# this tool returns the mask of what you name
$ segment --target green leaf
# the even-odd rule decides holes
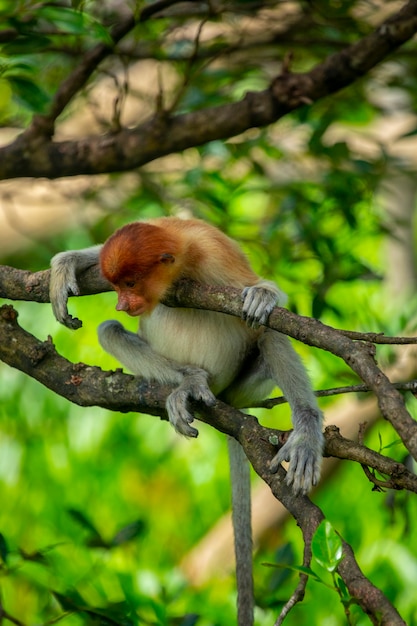
[[[90,532],[94,536],[101,539],[101,536],[99,532],[92,522],[80,511],[77,511],[77,509],[67,509],[70,516],[84,528]]]
[[[21,76],[10,76],[8,78],[14,94],[18,96],[30,110],[41,113],[45,111],[46,107],[50,100],[45,91],[32,81]]]
[[[49,22],[62,32],[81,35],[81,34],[85,34],[86,28],[86,20],[84,14],[76,10],[62,7],[46,6],[36,9],[36,16]]]
[[[302,574],[304,574],[315,580],[315,581],[323,584],[326,586],[328,586],[311,568],[303,566],[295,566],[285,564],[275,563],[263,563],[263,566],[268,567],[282,569],[286,569]]]
[[[30,553],[25,551],[24,549],[20,548],[19,553],[23,560],[44,565],[47,565],[48,563],[47,559],[44,552],[39,550]]]
[[[132,611],[128,604],[122,601],[122,602],[112,604],[108,604],[105,608],[99,608],[89,607],[85,612],[94,619],[97,624],[97,618],[101,618],[101,624],[110,624],[118,626],[131,626],[135,623],[131,616]]]
[[[8,80],[0,78],[0,112],[7,109],[11,101],[12,97],[12,89]]]
[[[44,6],[36,10],[36,16],[53,24],[59,31],[75,35],[91,35],[95,38],[100,40],[109,45],[112,45],[113,41],[109,33],[101,24],[85,13],[73,9],[62,7]]]
[[[323,520],[315,532],[312,542],[312,552],[315,559],[323,568],[330,572],[334,572],[343,558],[343,550],[342,541],[340,537],[336,532],[331,524],[328,520]]]
[[[50,43],[50,38],[42,35],[32,33],[29,35],[22,35],[10,42],[2,46],[2,53],[6,55],[22,55],[35,53],[45,49]]]
[[[269,593],[277,592],[279,593],[287,579],[291,576],[291,571],[287,568],[282,567],[282,568],[276,570],[270,577],[268,587]],[[284,566],[292,566],[295,562],[295,555],[293,547],[291,543],[286,543],[277,550],[274,556],[274,560]]]
[[[336,583],[337,588],[339,592],[342,603],[347,604],[351,601],[351,597],[347,587],[345,583],[340,576],[337,576],[335,581]]]
[[[138,536],[143,533],[145,525],[142,520],[138,520],[121,529],[114,537],[111,542],[111,546],[117,546],[127,542]]]
[[[8,546],[5,538],[3,534],[1,532],[0,535],[0,556],[3,562],[6,564],[8,555]]]
[[[74,589],[63,594],[55,591],[52,593],[62,608],[66,611],[71,612],[76,611],[80,611],[84,610],[84,603],[82,597]]]
[[[11,58],[1,55],[0,58],[0,62],[1,74],[6,77],[15,76],[27,78],[27,74],[35,74],[36,70],[32,64],[28,62],[26,58],[22,56],[11,57]]]
[[[400,445],[402,444],[402,440],[401,439],[397,439],[384,446],[381,445],[380,450],[380,451],[388,449],[394,446]],[[382,444],[382,442],[380,439],[380,444]]]
[[[0,0],[0,15],[4,15],[9,16],[14,14],[16,10],[16,1],[14,0]]]

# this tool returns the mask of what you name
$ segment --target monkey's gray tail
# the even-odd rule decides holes
[[[250,466],[242,447],[234,438],[228,437],[228,442],[232,491],[232,517],[234,532],[234,538],[236,565],[238,626],[253,626],[254,618],[254,596],[253,573],[252,544],[251,505]]]

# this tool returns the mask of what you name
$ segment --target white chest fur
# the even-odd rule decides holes
[[[245,323],[237,318],[220,313],[189,309],[177,309],[158,305],[150,316],[144,316],[141,320],[141,334],[158,354],[182,364],[192,365],[203,368],[212,375],[211,385],[214,393],[218,393],[229,385],[234,378],[248,348],[255,340],[256,334],[247,327]]]

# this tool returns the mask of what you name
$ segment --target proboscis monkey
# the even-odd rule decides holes
[[[188,437],[198,436],[188,405],[189,398],[213,406],[216,395],[237,408],[247,407],[267,397],[276,385],[281,388],[292,409],[293,432],[270,463],[271,472],[276,472],[282,461],[289,461],[286,481],[296,493],[307,493],[319,480],[323,443],[322,418],[304,366],[286,336],[263,326],[274,307],[285,303],[286,297],[274,283],[260,278],[254,273],[239,246],[216,228],[199,220],[164,217],[129,224],[116,231],[102,246],[60,253],[52,259],[50,294],[55,317],[68,328],[77,328],[82,323],[67,312],[68,295],[78,294],[77,273],[99,263],[102,273],[117,292],[118,300],[116,309],[141,318],[140,333],[127,332],[118,321],[105,321],[98,329],[100,345],[133,372],[149,380],[176,385],[166,402],[169,419],[176,431]],[[250,487],[246,459],[240,444],[231,438],[229,442],[234,498],[235,543],[238,585],[238,626],[247,626],[253,623],[252,549],[250,531]],[[209,285],[238,287],[242,289],[243,319],[217,312],[167,307],[161,303],[168,290],[180,278],[188,278]],[[239,484],[246,480],[243,490]]]

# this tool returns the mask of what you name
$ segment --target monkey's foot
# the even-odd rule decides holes
[[[194,421],[194,416],[188,411],[188,400],[194,400],[203,402],[208,406],[212,406],[216,403],[216,399],[209,387],[207,382],[208,374],[203,370],[191,368],[184,369],[184,378],[180,386],[171,393],[167,399],[166,406],[170,422],[174,427],[177,432],[188,437],[198,437],[198,430],[189,425]]]
[[[304,433],[297,433],[293,431],[290,435],[287,441],[273,458],[270,464],[270,472],[276,473],[280,464],[284,461],[288,461],[289,465],[287,473],[286,481],[296,494],[306,494],[319,483],[322,457],[323,437],[321,431],[315,441],[311,434],[308,438]]]

